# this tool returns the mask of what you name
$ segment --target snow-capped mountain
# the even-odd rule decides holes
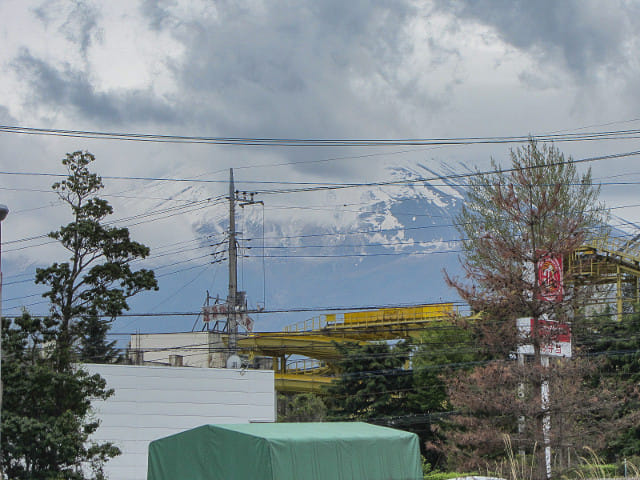
[[[456,298],[443,282],[442,268],[457,271],[458,234],[452,223],[465,194],[462,186],[440,179],[437,173],[423,165],[415,164],[408,166],[392,166],[381,176],[385,181],[356,185],[344,183],[343,188],[324,189],[325,183],[298,193],[258,193],[254,198],[264,203],[236,208],[236,227],[239,247],[238,272],[239,289],[246,291],[250,307],[264,306],[266,310],[294,310],[318,307],[317,312],[269,313],[256,316],[256,330],[279,330],[282,326],[323,312],[325,307],[356,307],[437,302]],[[202,305],[207,291],[224,299],[228,290],[226,253],[229,223],[228,185],[220,175],[217,182],[174,186],[159,182],[146,185],[142,196],[135,188],[104,192],[114,207],[116,224],[129,227],[133,238],[151,247],[151,257],[135,266],[155,269],[161,291],[143,293],[130,300],[131,312],[197,312]],[[5,314],[19,314],[24,305],[35,315],[46,311],[46,302],[40,296],[44,288],[28,281],[36,267],[46,265],[53,259],[64,259],[66,254],[54,243],[43,242],[39,249],[18,249],[11,260],[22,268],[8,267],[16,273],[17,283],[10,276],[4,305]],[[190,330],[194,324],[193,317],[120,318],[114,323],[113,332]],[[69,221],[67,210],[55,210],[56,217],[50,229]],[[264,185],[238,181],[238,188],[256,188]],[[449,173],[443,165],[440,169],[444,174]]]
[[[458,235],[453,223],[464,197],[464,188],[458,184],[441,179],[441,175],[422,165],[411,167],[396,167],[389,169],[389,181],[369,185],[306,193],[284,201],[272,195],[264,195],[264,225],[262,206],[248,206],[238,210],[237,226],[241,256],[239,263],[241,288],[247,291],[250,305],[265,304],[267,311],[303,307],[363,306],[427,303],[453,299],[454,295],[443,283],[442,269],[457,270]],[[211,232],[220,252],[224,249],[228,219],[217,216],[210,222],[203,218],[198,227],[200,232]],[[271,330],[288,323],[285,319],[314,315],[312,313],[265,315],[265,323],[259,322],[255,328]],[[218,284],[221,297],[226,293],[226,272],[220,271]]]

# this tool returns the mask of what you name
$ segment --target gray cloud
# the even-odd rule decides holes
[[[3,105],[0,105],[0,122],[2,122],[2,124],[9,125],[16,125],[17,123],[16,119],[11,115],[8,108]]]
[[[169,3],[145,2],[142,9],[150,28],[168,32],[184,46],[185,56],[170,66],[194,126],[199,130],[223,135],[238,134],[247,136],[340,138],[369,136],[394,137],[415,129],[415,119],[406,113],[420,109],[425,120],[434,119],[450,96],[442,94],[443,86],[433,87],[426,80],[432,74],[406,63],[415,46],[408,26],[417,12],[409,2],[373,2],[366,0],[335,1],[279,2],[276,9],[269,1],[261,7],[240,2],[216,2],[216,12],[187,21],[173,12]],[[286,161],[308,158],[308,153],[291,149],[279,152]],[[349,161],[322,166],[337,175],[348,167]],[[323,158],[350,155],[346,150],[325,151]],[[442,56],[455,54],[441,47],[433,56],[434,61],[440,61]],[[295,167],[311,174],[319,165],[299,165]]]
[[[543,59],[555,61],[560,60],[579,78],[587,79],[595,75],[597,69],[629,61],[625,45],[629,38],[637,35],[639,6],[630,2],[618,1],[599,2],[579,0],[568,0],[560,2],[553,0],[530,1],[524,0],[498,0],[490,2],[481,2],[470,0],[455,2],[438,0],[439,7],[452,12],[461,18],[471,19],[495,28],[503,40],[519,49],[525,50]]]
[[[60,23],[58,30],[66,39],[78,45],[80,51],[85,61],[88,50],[94,40],[100,37],[99,21],[101,16],[97,7],[82,0],[76,0],[72,2],[46,1],[38,7],[33,9],[34,14],[47,27],[52,25],[57,19]],[[57,17],[60,12],[67,10],[66,16],[61,21]]]
[[[154,30],[159,30],[165,27],[165,23],[173,18],[167,8],[171,6],[171,2],[167,0],[143,0],[140,9],[142,13],[147,20],[150,26]]]
[[[33,106],[48,106],[74,111],[89,120],[119,124],[126,122],[148,122],[165,123],[179,120],[175,109],[162,99],[156,97],[149,90],[132,90],[108,92],[97,92],[85,73],[67,66],[63,69],[59,69],[42,59],[34,56],[25,48],[12,62],[13,67],[30,86],[31,95],[27,102]]]
[[[170,29],[175,38],[185,45],[186,57],[172,67],[186,96],[191,96],[193,112],[211,127],[222,132],[241,131],[249,134],[259,132],[263,135],[349,135],[364,129],[362,121],[369,120],[368,131],[376,121],[376,113],[387,123],[389,113],[373,103],[355,84],[362,80],[380,85],[388,89],[386,93],[391,97],[412,83],[398,79],[398,65],[411,47],[404,37],[404,27],[412,12],[410,8],[398,3],[353,2],[280,2],[277,8],[248,8],[244,3],[226,2],[216,3],[217,16],[184,23],[156,3],[145,2],[144,11],[152,28]]]
[[[96,8],[88,5],[84,2],[78,1],[62,26],[61,31],[67,39],[79,45],[81,52],[86,59],[87,52],[94,38],[100,35],[100,31],[98,27],[99,14]]]

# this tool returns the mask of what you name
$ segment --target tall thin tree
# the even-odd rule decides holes
[[[570,416],[588,413],[583,407],[570,404],[584,398],[572,391],[570,396],[559,372],[566,377],[586,374],[576,363],[552,364],[550,368],[540,367],[543,349],[557,332],[541,328],[543,318],[564,324],[577,321],[576,313],[590,294],[589,290],[571,281],[571,273],[565,271],[564,283],[555,283],[553,296],[537,273],[538,267],[551,259],[560,271],[564,260],[591,235],[606,224],[606,212],[598,202],[599,188],[593,185],[590,172],[580,174],[571,158],[567,158],[553,145],[539,145],[532,139],[527,145],[512,151],[510,169],[503,169],[493,161],[493,172],[472,177],[463,209],[456,221],[461,236],[464,255],[462,263],[467,279],[452,278],[445,272],[445,279],[476,312],[483,312],[483,319],[470,325],[479,339],[487,364],[451,382],[451,399],[458,412],[458,433],[455,437],[459,459],[468,466],[488,463],[502,447],[502,432],[515,435],[517,449],[538,453],[538,478],[545,478],[544,457],[545,443],[565,441],[568,433],[558,428],[570,425],[581,426],[585,423],[566,421]],[[556,397],[546,408],[542,408],[541,387],[545,383],[553,391],[566,391],[563,398]],[[532,344],[532,362],[520,363],[513,360],[518,346]],[[525,336],[515,326],[518,317],[533,318],[531,332]],[[557,414],[551,437],[542,438],[545,415]]]
[[[50,317],[59,322],[59,332],[57,339],[62,361],[68,361],[74,346],[82,350],[87,344],[86,340],[93,335],[104,337],[104,328],[95,328],[95,320],[102,317],[112,320],[130,307],[126,300],[140,292],[158,288],[153,271],[145,269],[134,270],[131,263],[149,255],[149,247],[130,239],[128,228],[109,226],[104,220],[114,212],[109,203],[96,195],[104,188],[101,177],[89,170],[89,165],[96,159],[91,153],[78,151],[66,155],[62,162],[69,172],[67,178],[51,186],[60,199],[70,207],[73,218],[72,222],[50,233],[50,237],[58,241],[70,254],[69,261],[57,262],[46,268],[38,268],[36,272],[36,283],[43,284],[50,288],[42,295],[50,300]],[[109,361],[108,357],[103,359],[97,358],[92,354],[93,361]],[[77,343],[80,338],[85,339],[84,343]],[[95,342],[87,342],[95,347]]]

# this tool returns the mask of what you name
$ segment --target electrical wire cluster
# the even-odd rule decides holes
[[[596,132],[572,133],[554,133],[538,135],[472,137],[387,139],[373,138],[350,139],[332,138],[327,139],[315,138],[277,138],[169,135],[126,132],[114,132],[56,129],[4,125],[0,125],[0,133],[80,138],[143,142],[255,146],[300,147],[346,147],[423,146],[527,143],[531,139],[542,142],[565,142],[607,140],[624,140],[640,138],[640,129],[613,130]]]
[[[640,138],[640,129],[606,130],[594,132],[564,131],[538,135],[474,137],[382,139],[335,139],[269,138],[190,136],[52,129],[2,125],[0,133],[151,142],[192,143],[249,146],[344,147],[437,146],[526,143],[532,139],[543,142],[565,142],[607,140],[632,140]],[[465,239],[457,238],[442,239],[437,245],[430,242],[398,240],[370,242],[360,240],[336,245],[319,243],[305,244],[304,239],[338,236],[352,237],[443,228],[455,228],[461,226],[452,222],[417,226],[348,230],[296,235],[265,235],[263,219],[261,249],[249,248],[250,238],[241,238],[243,253],[240,257],[276,261],[294,259],[364,259],[374,257],[423,257],[461,253],[456,246]],[[153,263],[158,278],[168,277],[191,270],[197,270],[197,276],[201,275],[212,265],[225,261],[225,240],[206,235],[156,248],[153,254],[143,261]],[[342,183],[295,182],[262,180],[244,183],[251,185],[277,185],[282,188],[266,188],[253,192],[263,195],[282,194],[345,189],[442,183],[440,185],[464,188],[467,180],[479,175],[490,175],[498,170],[489,170],[376,182]],[[220,195],[194,200],[156,197],[160,200],[175,202],[180,204],[149,209],[145,212],[109,221],[108,224],[129,227],[222,206],[227,202],[226,196]],[[4,242],[4,254],[56,243],[46,233]],[[226,183],[226,180],[201,178],[173,178],[118,176],[106,177],[102,178],[150,182],[213,183]],[[640,155],[640,150],[570,160],[574,163],[587,163],[607,161]],[[267,206],[263,210],[286,209],[346,211],[340,205],[311,207],[299,205]],[[0,175],[14,175],[61,177],[66,176],[54,173],[3,171]],[[5,286],[28,283],[30,278],[8,277]],[[6,302],[16,302],[40,295],[36,293],[6,298]],[[626,181],[604,182],[609,185],[628,185],[640,182]],[[177,260],[158,264],[158,259],[179,256]],[[631,203],[613,207],[613,209],[631,208],[639,205]],[[124,195],[120,192],[112,197],[144,198],[138,195]],[[634,223],[621,220],[618,225],[636,227]],[[180,315],[193,315],[195,312],[173,312]],[[47,303],[41,301],[25,305],[27,307]],[[355,209],[351,213],[363,214],[367,211]],[[418,212],[402,214],[426,217]],[[139,316],[147,313],[152,316],[161,315],[153,312],[141,312]],[[513,169],[501,169],[507,173]]]

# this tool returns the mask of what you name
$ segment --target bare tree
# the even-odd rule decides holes
[[[532,139],[528,144],[511,152],[511,168],[503,169],[493,162],[493,172],[475,175],[470,182],[467,200],[456,222],[462,235],[464,279],[452,278],[445,272],[445,279],[476,312],[482,312],[482,319],[467,325],[474,331],[486,363],[450,383],[451,402],[459,413],[454,419],[452,459],[468,467],[486,467],[496,462],[504,448],[503,434],[513,435],[518,451],[536,455],[539,479],[546,477],[544,452],[546,446],[560,449],[575,441],[583,424],[578,420],[594,417],[597,401],[581,393],[590,369],[576,360],[551,362],[548,366],[541,366],[544,350],[567,324],[579,321],[579,311],[591,293],[590,289],[572,282],[571,272],[564,271],[564,261],[591,235],[606,224],[606,214],[603,206],[598,203],[599,189],[592,184],[590,171],[580,174],[571,158],[567,158],[553,145],[539,145]],[[525,334],[516,327],[516,318],[532,318],[530,332]],[[529,345],[529,362],[522,355],[517,362],[516,351],[524,345]],[[550,399],[543,404],[542,385],[550,391]],[[549,418],[551,427],[543,436],[543,424]]]

